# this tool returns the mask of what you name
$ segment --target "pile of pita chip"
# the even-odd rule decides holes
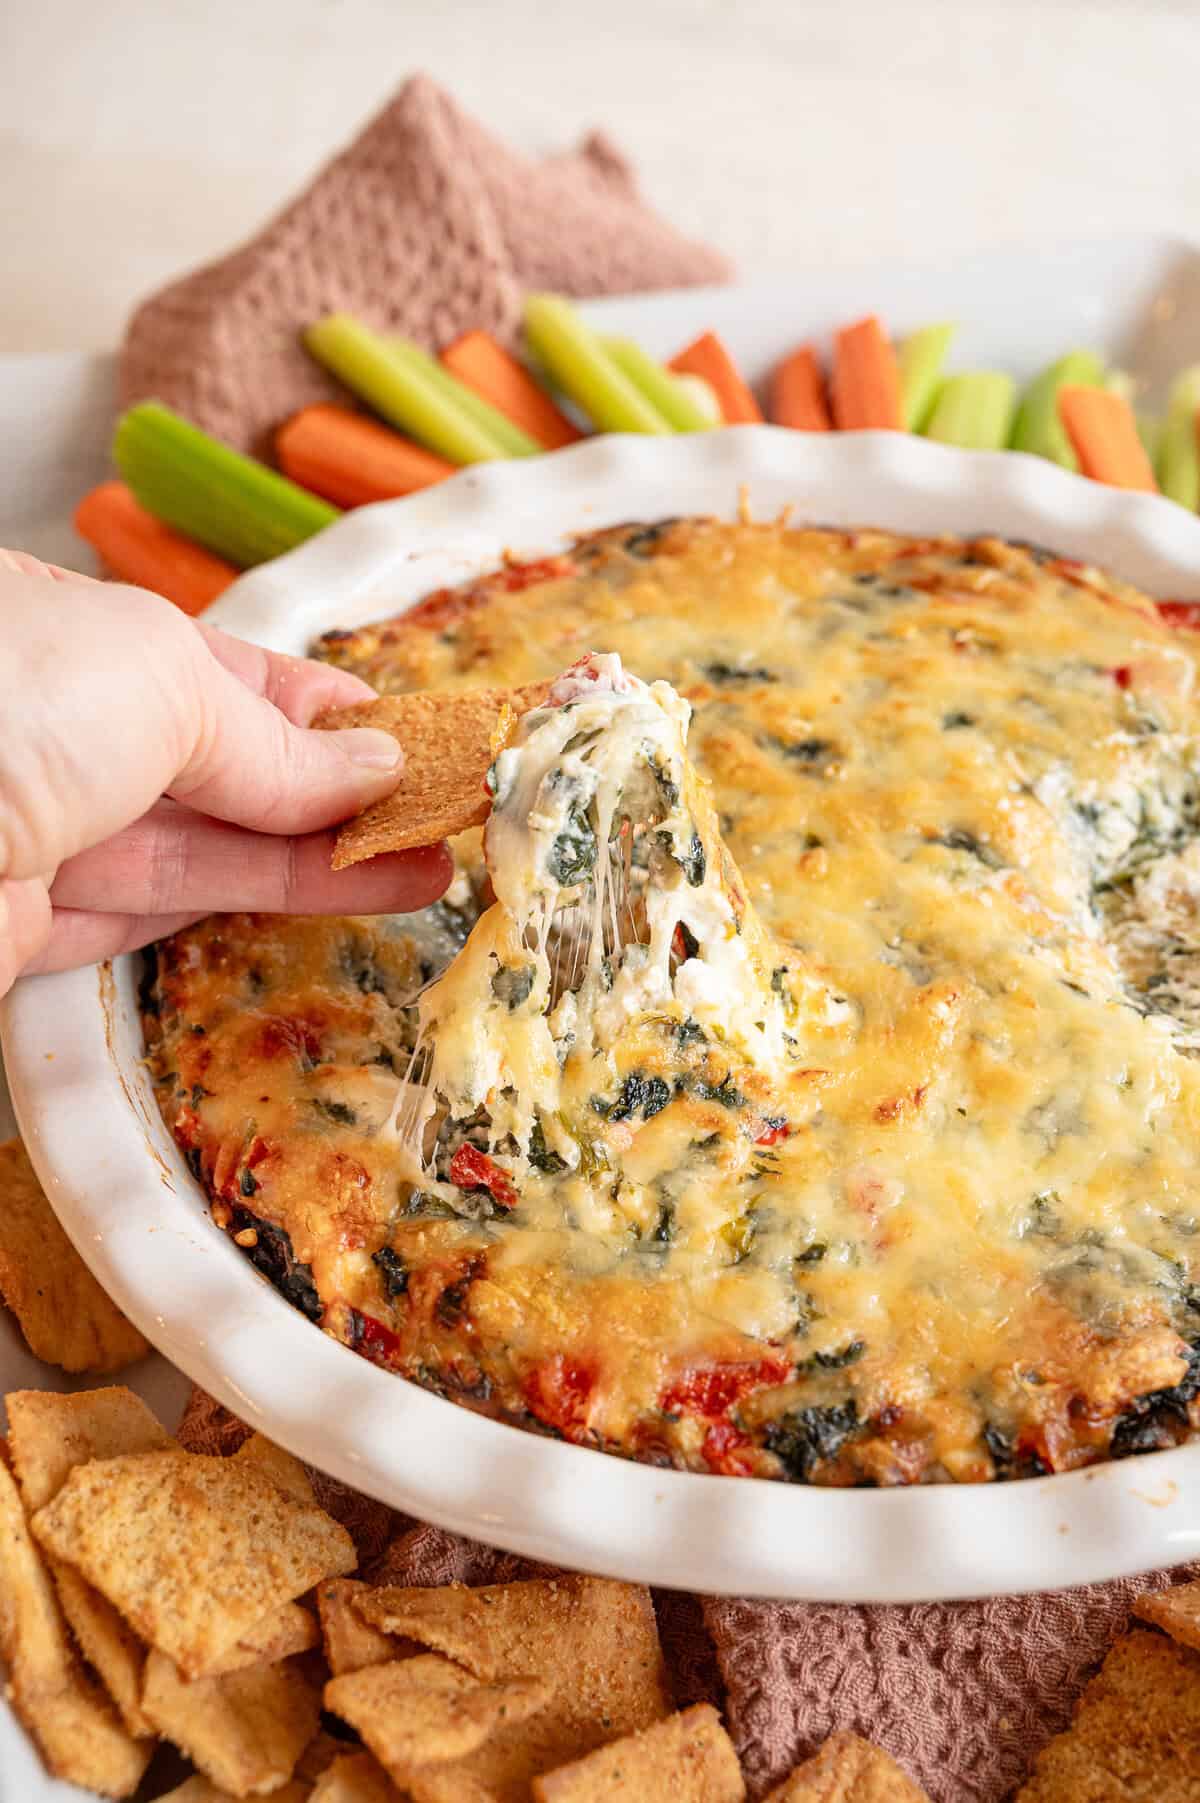
[[[160,1738],[190,1758],[198,1773],[183,1789],[183,1803],[209,1803],[262,1794],[308,1798],[315,1783],[293,1777],[318,1733],[324,1670],[312,1594],[317,1584],[355,1568],[354,1547],[346,1531],[315,1504],[304,1468],[257,1436],[227,1460],[191,1454],[178,1447],[135,1395],[116,1387],[72,1394],[20,1391],[6,1397],[10,1433],[0,1471],[0,1654],[7,1671],[7,1696],[33,1739],[49,1772],[105,1796],[126,1797],[136,1792]]]
[[[127,1454],[74,1467],[54,1498],[32,1517],[33,1532],[46,1551],[71,1564],[116,1607],[141,1639],[169,1656],[189,1680],[227,1673],[238,1645],[325,1576],[353,1569],[356,1557],[348,1534],[311,1501],[298,1501],[251,1461],[187,1453],[175,1450]]]
[[[150,1350],[147,1341],[120,1312],[83,1263],[58,1222],[20,1139],[0,1143],[0,1297],[14,1316],[33,1355],[70,1373],[115,1373],[142,1357]]]
[[[502,1803],[531,1796],[531,1780],[610,1741],[658,1722],[669,1714],[662,1657],[650,1593],[636,1586],[583,1577],[564,1577],[480,1588],[362,1588],[345,1597],[352,1612],[387,1644],[388,1662],[343,1669],[325,1688],[325,1706],[356,1729],[395,1785],[419,1803]],[[324,1605],[330,1663],[363,1657],[370,1643],[349,1643],[342,1626]],[[413,1643],[422,1650],[414,1656],[402,1656]]]
[[[419,1589],[335,1579],[318,1590],[327,1661],[334,1675],[324,1689],[325,1706],[359,1733],[369,1753],[335,1763],[314,1794],[315,1803],[598,1803],[611,1799],[671,1799],[675,1803],[742,1803],[747,1791],[733,1744],[711,1704],[671,1713],[651,1598],[643,1588],[594,1578],[567,1576],[469,1589],[458,1585]],[[777,1797],[848,1803],[922,1803],[923,1794],[887,1756],[844,1734],[786,1780]]]
[[[17,1391],[8,1395],[9,1448],[24,1506],[30,1516],[50,1502],[74,1467],[126,1453],[158,1451],[172,1446],[171,1439],[139,1398],[122,1386],[70,1395],[36,1391]],[[63,1614],[83,1656],[103,1682],[129,1734],[139,1739],[154,1732],[140,1704],[146,1648],[115,1608],[70,1565],[49,1554],[43,1554]]]
[[[227,1458],[184,1452],[130,1390],[114,1387],[72,1394],[20,1391],[7,1396],[8,1441],[0,1440],[0,1657],[7,1671],[6,1694],[51,1774],[106,1797],[154,1797],[164,1803],[220,1803],[268,1794],[282,1803],[678,1803],[743,1803],[747,1791],[734,1746],[711,1704],[673,1712],[650,1592],[630,1584],[571,1574],[481,1587],[413,1587],[358,1578],[350,1535],[317,1505],[305,1467],[257,1434]],[[1122,1635],[1081,1697],[1071,1726],[1043,1749],[1015,1803],[1168,1803],[1200,1795],[1200,1582],[1140,1597],[1134,1611],[1145,1623]],[[850,1732],[837,1732],[777,1786],[762,1803],[929,1803],[924,1793],[890,1756]],[[161,1742],[192,1763],[194,1774],[164,1795],[146,1770]]]
[[[152,1742],[140,1742],[125,1730],[108,1696],[84,1668],[66,1628],[51,1581],[32,1538],[15,1479],[6,1464],[0,1465],[0,1654],[8,1671],[6,1694],[37,1746],[47,1769],[56,1776],[113,1797],[129,1796],[137,1788],[150,1757]]]
[[[258,1434],[226,1458],[184,1452],[130,1390],[113,1387],[72,1394],[20,1391],[7,1396],[9,1440],[0,1440],[0,1658],[7,1669],[7,1695],[52,1774],[107,1797],[161,1797],[161,1803],[221,1803],[268,1794],[282,1803],[594,1803],[604,1799],[673,1799],[675,1803],[741,1803],[746,1791],[734,1746],[711,1704],[672,1713],[652,1599],[643,1586],[571,1575],[476,1588],[374,1585],[357,1578],[351,1537],[317,1505],[305,1467]],[[921,1794],[887,1757],[850,1736],[837,1736],[778,1791],[777,1798],[874,1803],[920,1803]],[[160,1743],[168,1743],[196,1769],[165,1796],[144,1776]]]

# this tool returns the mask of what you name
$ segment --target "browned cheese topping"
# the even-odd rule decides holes
[[[165,1115],[225,1225],[292,1302],[362,1355],[475,1407],[615,1452],[695,1468],[835,1484],[1020,1477],[1174,1443],[1200,1420],[1200,1065],[1200,808],[1195,638],[1126,586],[1068,561],[1009,544],[684,521],[597,534],[564,557],[509,568],[373,628],[327,635],[317,652],[388,691],[517,687],[557,675],[587,653],[614,654],[637,679],[668,683],[693,709],[677,770],[621,730],[640,800],[610,808],[580,765],[614,741],[581,738],[538,715],[562,756],[538,767],[562,814],[524,805],[529,765],[504,764],[488,858],[496,895],[553,893],[537,961],[520,912],[484,913],[479,833],[464,835],[452,898],[422,916],[322,921],[217,916],[164,942],[145,994],[151,1058]],[[629,927],[596,925],[576,958],[575,915],[601,921],[595,885],[618,860]],[[634,981],[632,960],[657,958],[659,978]],[[659,769],[659,803],[641,792]]]

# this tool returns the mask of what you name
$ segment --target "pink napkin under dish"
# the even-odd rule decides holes
[[[836,1729],[851,1729],[889,1752],[923,1785],[934,1803],[1000,1803],[1026,1775],[1036,1751],[1066,1724],[1085,1680],[1123,1627],[1136,1594],[1200,1575],[1200,1566],[1080,1589],[956,1604],[868,1607],[742,1601],[655,1591],[654,1602],[677,1707],[704,1700],[722,1709],[743,1764],[752,1799],[759,1797]],[[545,1574],[551,1569],[418,1522],[313,1471],[317,1499],[354,1536],[363,1573],[373,1581],[417,1585],[494,1583]],[[230,1454],[252,1430],[197,1388],[177,1435],[192,1451]]]
[[[122,404],[156,396],[219,438],[247,451],[266,452],[271,432],[291,413],[311,402],[347,398],[344,390],[305,353],[298,338],[303,328],[329,312],[344,311],[437,350],[468,328],[484,328],[510,344],[516,337],[524,293],[543,289],[580,297],[677,287],[728,280],[731,267],[719,253],[687,241],[641,200],[629,163],[602,133],[591,133],[575,151],[534,162],[498,141],[427,77],[418,75],[301,195],[247,245],[180,279],[141,305],[130,322],[121,361]]]

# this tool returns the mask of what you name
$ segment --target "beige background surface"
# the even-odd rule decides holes
[[[228,248],[258,223],[415,68],[426,68],[494,126],[531,151],[561,146],[588,124],[603,123],[637,159],[648,194],[679,223],[724,245],[748,272],[952,249],[1157,227],[1200,237],[1200,7],[1195,0],[616,0],[18,0],[0,0],[0,350],[111,345],[132,302],[174,272]]]

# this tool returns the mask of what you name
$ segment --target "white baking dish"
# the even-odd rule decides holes
[[[454,1530],[571,1567],[703,1591],[850,1601],[937,1599],[1055,1587],[1144,1570],[1200,1555],[1200,1444],[1068,1475],[1004,1485],[880,1491],[825,1490],[657,1470],[518,1431],[436,1398],[354,1356],[291,1310],[208,1220],[203,1199],[161,1122],[142,1066],[132,960],[21,983],[3,1007],[0,1023],[14,1102],[34,1160],[68,1231],[101,1280],[153,1342],[184,1371],[288,1448],[363,1490]],[[734,513],[742,491],[759,516],[790,504],[799,520],[881,525],[918,533],[990,531],[1031,539],[1114,569],[1159,597],[1200,598],[1200,522],[1160,499],[1112,492],[1023,455],[959,453],[899,434],[805,435],[759,427],[667,440],[603,438],[537,461],[479,467],[419,496],[357,512],[292,555],[244,577],[213,612],[224,627],[278,648],[299,652],[324,627],[357,625],[496,563],[502,552],[546,553],[578,533],[621,520],[694,512]]]

